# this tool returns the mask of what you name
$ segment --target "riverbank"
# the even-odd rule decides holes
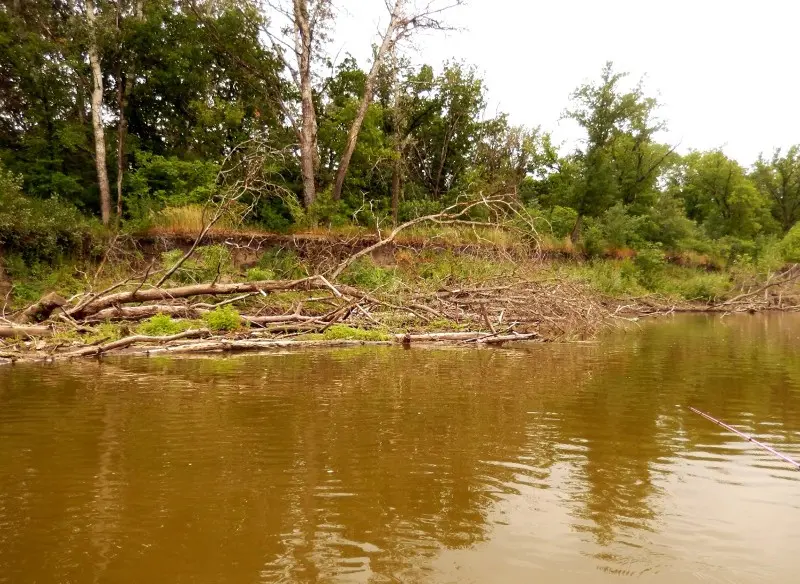
[[[485,230],[472,229],[429,231],[367,238],[337,234],[300,237],[217,234],[196,241],[161,233],[137,240],[110,242],[103,256],[90,261],[21,267],[4,261],[4,271],[10,276],[0,322],[0,357],[7,361],[68,359],[128,351],[151,353],[221,352],[361,343],[420,343],[498,344],[521,341],[580,341],[594,338],[600,331],[647,316],[680,312],[733,312],[796,309],[800,299],[796,285],[800,271],[794,265],[763,274],[754,269],[722,270],[705,265],[683,265],[651,250],[586,261],[576,254],[548,255],[540,243]]]

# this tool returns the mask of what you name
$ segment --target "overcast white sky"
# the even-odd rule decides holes
[[[618,70],[630,72],[635,80],[646,74],[646,88],[665,104],[660,115],[670,123],[666,141],[680,144],[680,150],[720,148],[747,166],[762,152],[770,153],[774,147],[800,143],[800,0],[673,0],[666,2],[639,0],[468,0],[467,5],[448,12],[447,22],[464,30],[457,32],[428,34],[418,39],[416,61],[438,65],[453,57],[477,66],[488,84],[491,111],[507,111],[515,124],[540,125],[568,145],[578,136],[569,121],[558,121],[572,90],[583,81],[597,78],[606,60],[613,60]],[[383,0],[339,0],[340,12],[332,52],[351,52],[363,65],[378,28],[387,18]]]

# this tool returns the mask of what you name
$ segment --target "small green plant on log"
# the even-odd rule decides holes
[[[210,330],[217,332],[229,332],[237,330],[242,326],[242,322],[241,317],[238,311],[230,305],[218,307],[202,316],[203,319]]]
[[[136,329],[139,334],[150,336],[167,336],[179,333],[185,331],[190,327],[191,323],[184,321],[177,321],[172,319],[172,317],[166,314],[158,314],[141,323]]]

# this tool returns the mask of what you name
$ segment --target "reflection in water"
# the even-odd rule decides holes
[[[19,366],[0,370],[0,582],[529,582],[603,582],[634,574],[647,581],[792,582],[800,563],[800,474],[687,410],[691,404],[759,436],[791,455],[800,457],[800,320],[789,317],[718,318],[693,318],[650,324],[595,344],[480,350],[375,348],[208,359],[128,359],[50,366]]]

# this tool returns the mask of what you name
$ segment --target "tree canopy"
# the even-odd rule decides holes
[[[800,220],[800,145],[763,155],[749,169],[718,150],[677,154],[676,145],[662,142],[666,122],[659,117],[659,101],[608,62],[597,79],[576,88],[563,115],[583,131],[583,140],[573,149],[555,144],[546,129],[516,125],[505,112],[487,113],[487,85],[473,66],[456,60],[438,65],[413,65],[402,55],[402,35],[376,46],[372,63],[359,63],[350,54],[336,59],[325,52],[333,14],[327,1],[298,0],[286,5],[239,0],[2,1],[0,11],[0,164],[25,198],[58,201],[91,217],[100,216],[103,186],[98,170],[104,168],[111,184],[117,184],[120,222],[145,222],[162,208],[204,202],[218,185],[220,165],[238,146],[254,139],[267,144],[274,154],[268,162],[270,176],[295,202],[283,197],[262,197],[251,220],[266,229],[284,229],[299,221],[332,223],[353,221],[354,211],[368,204],[373,214],[405,219],[452,202],[457,196],[481,193],[516,198],[546,222],[553,238],[569,236],[576,242],[601,232],[608,245],[651,245],[703,247],[702,242],[784,236]],[[291,35],[304,21],[316,27],[307,48]],[[390,12],[396,25],[412,18],[400,1]],[[425,27],[442,28],[442,22],[428,20]],[[281,19],[294,25],[275,30]],[[309,68],[303,81],[298,63]]]

